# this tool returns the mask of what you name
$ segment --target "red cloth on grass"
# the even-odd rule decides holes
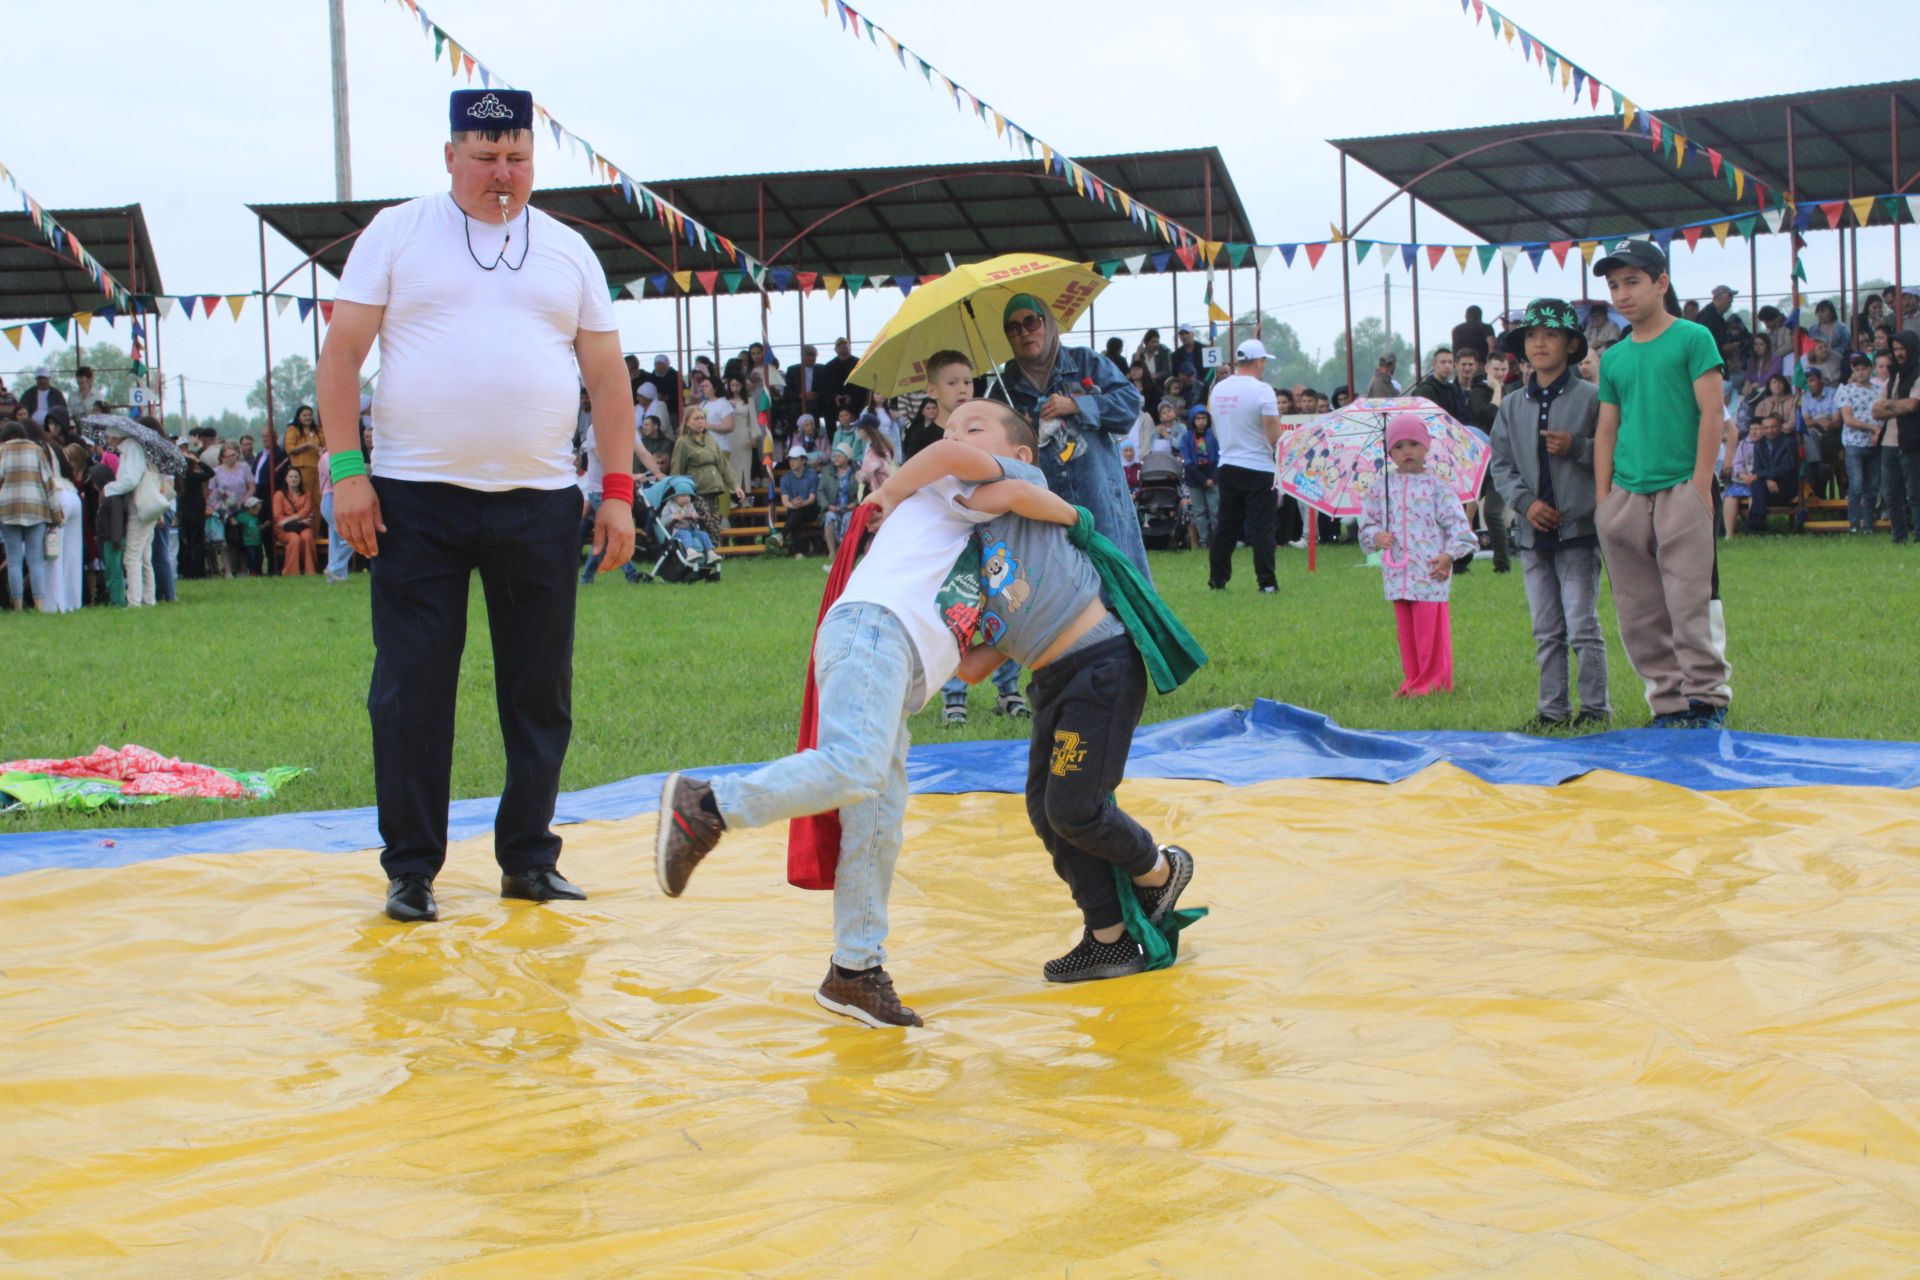
[[[247,799],[250,795],[238,781],[211,767],[167,757],[144,747],[130,744],[117,751],[102,745],[86,756],[63,759],[27,759],[0,763],[0,772],[40,773],[70,778],[99,778],[123,782],[122,794],[130,796],[167,796],[218,799]]]
[[[831,890],[834,886],[841,836],[837,810],[791,820],[787,861],[789,884],[804,889]],[[816,638],[820,623],[843,592],[855,566],[870,519],[878,509],[872,503],[864,503],[853,510],[830,571],[816,623]],[[801,751],[817,748],[819,712],[812,651],[810,646],[797,747]]]

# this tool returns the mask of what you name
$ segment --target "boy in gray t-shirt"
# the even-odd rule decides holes
[[[1087,554],[1071,544],[1065,528],[1005,514],[981,526],[982,643],[961,659],[960,678],[976,684],[1009,658],[1030,669],[1033,718],[1026,797],[1029,819],[1083,914],[1085,933],[1076,948],[1043,966],[1047,981],[1074,982],[1137,974],[1146,967],[1141,948],[1125,931],[1115,868],[1126,874],[1150,923],[1156,924],[1172,911],[1193,876],[1193,857],[1176,845],[1157,846],[1151,834],[1120,809],[1114,797],[1145,702],[1148,675],[1132,639],[1100,598],[1100,578]],[[1031,425],[1016,412],[969,414],[949,436],[1001,458],[1030,461],[1037,443]],[[982,512],[998,501],[989,486],[976,491],[967,504]]]

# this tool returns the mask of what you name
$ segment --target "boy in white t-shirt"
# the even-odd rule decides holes
[[[656,844],[656,872],[664,893],[679,897],[693,870],[729,829],[753,827],[839,810],[841,836],[834,888],[835,948],[829,973],[814,997],[823,1007],[873,1026],[919,1026],[923,1020],[900,1002],[883,967],[888,895],[902,837],[907,795],[908,720],[956,670],[979,609],[958,609],[963,616],[951,628],[939,601],[943,593],[977,600],[979,560],[971,541],[974,526],[1005,512],[1071,527],[1078,520],[1075,508],[1047,491],[1039,469],[949,440],[930,445],[904,464],[873,497],[884,523],[814,637],[813,660],[819,707],[818,745],[746,773],[723,775],[710,783],[674,773],[663,784]],[[1005,412],[989,402],[968,402],[953,418]]]

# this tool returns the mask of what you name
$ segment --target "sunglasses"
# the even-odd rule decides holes
[[[1024,319],[1008,319],[1003,327],[1008,334],[1025,333],[1032,333],[1042,329],[1044,322],[1038,314],[1028,313]]]

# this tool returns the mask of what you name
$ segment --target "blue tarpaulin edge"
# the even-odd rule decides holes
[[[1702,791],[1808,786],[1920,787],[1920,744],[1743,733],[1633,729],[1565,739],[1469,731],[1370,731],[1345,729],[1319,713],[1262,699],[1250,709],[1221,709],[1145,727],[1137,733],[1127,765],[1129,777],[1209,780],[1231,785],[1308,778],[1391,783],[1444,761],[1492,784],[1554,786],[1598,769]],[[374,808],[278,814],[156,828],[84,829],[0,835],[0,875],[53,867],[110,867],[171,856],[279,848],[341,854],[380,846]],[[916,793],[1019,792],[1025,787],[1025,758],[999,740],[917,746],[908,757],[909,788]],[[555,824],[632,818],[654,810],[664,775],[655,772],[560,796]],[[491,829],[497,798],[456,801],[450,808],[449,838],[456,841],[486,834]],[[751,769],[751,764],[696,770],[705,777]]]

